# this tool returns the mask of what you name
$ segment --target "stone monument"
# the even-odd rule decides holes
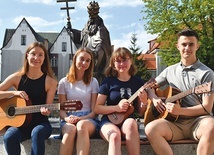
[[[89,18],[85,26],[82,31],[80,31],[71,28],[71,32],[73,33],[73,39],[74,43],[81,44],[82,47],[87,47],[92,51],[94,55],[95,63],[94,75],[100,83],[104,77],[104,72],[109,62],[110,54],[111,56],[112,49],[109,32],[107,28],[105,26],[103,20],[98,14],[99,14],[99,10],[100,8],[98,2],[92,1],[91,1],[87,7]]]

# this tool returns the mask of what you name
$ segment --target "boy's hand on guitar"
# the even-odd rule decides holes
[[[40,107],[42,108],[40,110],[42,115],[49,116],[51,112],[48,108],[44,107]]]
[[[117,106],[118,107],[117,110],[118,108],[117,112],[126,112],[128,109],[130,105],[130,104],[126,99],[122,99]]]
[[[179,103],[177,100],[175,105],[175,103],[169,103],[171,102],[166,103],[165,107],[166,105],[166,111],[174,115],[178,115],[181,113],[179,112],[181,108]]]
[[[147,96],[147,92],[145,90],[142,90],[138,91],[138,96],[141,102],[143,103],[147,103],[148,97]]]
[[[159,113],[163,113],[166,109],[164,102],[159,98],[153,98],[153,103],[155,107]]]

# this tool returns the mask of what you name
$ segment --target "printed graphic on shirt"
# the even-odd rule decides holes
[[[120,94],[122,99],[125,99],[123,98],[127,99],[131,97],[132,93],[131,89],[129,88],[120,88]]]

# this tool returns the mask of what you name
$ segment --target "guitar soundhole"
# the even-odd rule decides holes
[[[8,115],[10,116],[14,116],[15,114],[15,107],[9,107],[8,110]]]

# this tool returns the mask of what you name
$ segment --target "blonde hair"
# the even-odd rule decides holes
[[[137,70],[136,71],[136,67],[133,62],[133,58],[132,54],[127,48],[123,47],[120,47],[118,48],[113,52],[111,56],[109,65],[106,70],[105,73],[105,74],[108,78],[108,76],[113,76],[117,77],[118,76],[118,72],[119,71],[115,70],[115,66],[114,65],[115,59],[119,58],[126,59],[128,57],[129,57],[132,63],[129,70],[129,75],[133,75],[135,74]]]
[[[76,73],[76,64],[75,66],[77,57],[81,52],[88,52],[86,53],[90,54],[91,58],[90,66],[89,67],[85,72],[83,77],[83,81],[86,85],[89,84],[92,79],[93,75],[94,66],[94,62],[93,55],[90,49],[85,47],[82,47],[78,49],[75,54],[73,58],[72,64],[69,70],[69,71],[66,76],[68,81],[72,83],[75,83],[76,81],[77,76]]]

